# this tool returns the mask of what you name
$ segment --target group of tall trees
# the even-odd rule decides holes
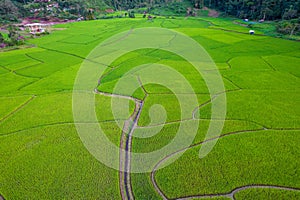
[[[12,1],[8,0],[0,0],[0,20],[3,21],[5,20],[10,21],[15,21],[19,16],[19,10],[17,6]]]
[[[46,12],[46,4],[55,2],[59,4],[59,8],[68,9],[81,14],[91,8],[101,10],[110,7],[116,10],[126,10],[136,8],[145,7],[150,8],[158,5],[162,6],[174,3],[184,3],[192,7],[202,9],[200,8],[206,7],[218,10],[223,12],[226,14],[242,18],[270,20],[285,19],[291,19],[299,17],[300,9],[300,0],[54,0],[50,1],[46,0],[0,0],[0,19],[12,20],[20,16],[28,15],[28,12],[35,7],[41,7]]]
[[[227,14],[235,16],[240,18],[259,19],[269,20],[284,19],[290,19],[295,18],[299,16],[300,8],[300,0],[192,0],[194,5],[199,7],[204,6],[208,6],[206,7],[213,8],[224,12]]]
[[[259,19],[269,20],[282,19],[290,19],[295,18],[299,15],[300,9],[300,0],[105,0],[105,3],[117,9],[125,9],[139,7],[151,7],[158,4],[165,4],[183,1],[189,1],[193,7],[201,9],[201,8],[206,7],[216,9],[221,11],[229,15],[235,16],[240,18]]]

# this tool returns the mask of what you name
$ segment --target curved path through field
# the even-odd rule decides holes
[[[292,191],[300,191],[300,189],[296,188],[286,187],[282,186],[268,185],[245,185],[247,186],[243,186],[233,189],[231,192],[223,194],[212,194],[204,195],[194,196],[179,198],[176,200],[186,200],[193,199],[198,198],[196,199],[206,198],[223,197],[231,198],[231,199],[235,200],[235,198],[234,196],[237,192],[242,191],[248,189],[260,188],[263,189],[276,189]]]
[[[131,185],[130,174],[130,161],[131,151],[132,135],[137,125],[138,120],[144,103],[144,101],[133,97],[124,95],[102,92],[97,89],[101,84],[102,79],[112,71],[116,68],[114,67],[103,75],[99,77],[97,86],[94,91],[98,94],[106,96],[121,98],[131,100],[135,102],[135,108],[131,116],[125,121],[122,129],[122,133],[120,141],[119,152],[119,186],[122,200],[130,199],[134,199],[134,197]],[[113,43],[117,43],[121,40],[123,40],[131,34],[133,30],[133,26],[125,36],[117,40],[105,45],[108,45]]]
[[[134,197],[131,184],[130,173],[131,153],[132,135],[137,125],[137,122],[139,118],[144,102],[136,99],[135,102],[136,104],[135,109],[131,117],[126,121],[125,121],[122,133],[120,145],[120,168],[119,172],[120,184],[120,190],[122,197],[122,199],[134,199]]]
[[[134,199],[134,195],[132,189],[130,176],[131,158],[131,149],[133,132],[137,126],[137,123],[141,113],[145,98],[148,96],[138,76],[138,80],[141,86],[145,93],[145,96],[143,100],[138,99],[130,96],[116,94],[112,94],[98,91],[99,90],[95,89],[95,93],[106,96],[121,98],[131,100],[135,102],[135,108],[133,112],[129,118],[125,121],[122,129],[122,133],[120,142],[119,161],[119,186],[122,200],[129,200]],[[101,79],[104,77],[101,77],[98,82],[98,87],[101,83]]]
[[[195,144],[188,147],[172,153],[160,160],[154,167],[151,173],[151,181],[156,191],[164,200],[168,200],[167,196],[164,193],[159,187],[155,179],[155,174],[161,164],[162,164],[170,158],[181,152],[203,144],[213,140],[225,137],[236,134],[241,134],[245,133],[261,131],[268,130],[297,130],[299,131],[300,129],[293,129],[289,128],[285,129],[274,129],[260,128],[262,129],[248,130],[244,130],[232,132],[218,136],[219,137],[211,138],[209,139]],[[178,199],[189,199],[202,198],[223,197],[227,197],[235,200],[234,195],[234,194],[240,191],[253,188],[261,188],[280,189],[285,190],[300,191],[300,188],[296,188],[281,186],[272,185],[268,185],[252,184],[254,185],[249,185],[238,187],[234,189],[230,192],[223,194],[207,194],[184,197],[175,198]]]
[[[99,90],[95,89],[95,93],[106,96],[121,98],[131,100],[135,102],[135,108],[131,116],[125,121],[122,129],[122,133],[120,142],[119,161],[119,184],[121,196],[123,200],[130,199],[134,199],[134,197],[131,185],[130,174],[130,163],[131,151],[132,135],[137,125],[137,122],[139,118],[144,102],[145,101],[129,96],[116,94],[112,94],[98,91]]]

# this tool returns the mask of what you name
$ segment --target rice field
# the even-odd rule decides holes
[[[232,19],[212,18],[180,18],[172,19],[159,17],[151,21],[142,18],[130,19],[112,19],[89,21],[55,25],[59,29],[46,36],[26,41],[36,47],[4,52],[0,52],[0,195],[7,199],[221,199],[300,199],[300,193],[300,64],[300,42],[292,41],[260,35],[247,35],[249,29],[235,24]],[[154,163],[145,163],[149,171],[142,173],[122,173],[103,164],[90,154],[81,140],[76,129],[76,123],[87,123],[89,116],[82,122],[74,121],[72,110],[72,92],[77,73],[85,59],[98,44],[114,34],[144,27],[162,27],[185,34],[201,45],[210,55],[219,71],[225,88],[227,110],[223,128],[218,138],[205,136],[212,121],[217,123],[220,119],[212,117],[212,106],[221,96],[212,97],[204,79],[187,60],[173,53],[158,49],[141,49],[126,53],[111,62],[95,86],[99,92],[95,94],[95,114],[98,120],[89,122],[99,124],[108,139],[118,147],[132,136],[131,151],[137,153],[149,153],[165,147],[175,139],[179,129],[183,129],[182,134],[190,139],[190,146],[184,146],[177,152],[168,149],[158,156]],[[168,66],[180,73],[190,84],[195,94],[186,93],[182,82],[166,73],[157,75],[149,63]],[[112,95],[119,80],[125,78],[140,77],[136,80],[140,86],[133,92],[124,90],[122,94]],[[143,84],[148,81],[141,75],[144,71],[160,80],[171,80],[169,85],[182,93],[176,94],[166,86],[153,83]],[[202,146],[217,139],[217,143],[208,155],[200,159],[199,151]],[[124,132],[128,120],[134,117],[138,122],[132,129],[132,133]],[[111,101],[117,99],[121,105],[128,103],[128,107],[113,108]],[[132,160],[130,167],[135,170],[144,160]],[[137,102],[144,102],[137,115]],[[122,161],[122,155],[115,155],[116,162]],[[195,130],[191,128],[195,122],[200,125]],[[186,99],[184,104],[180,104],[180,99]],[[134,68],[141,65],[145,67],[138,69]],[[102,157],[109,156],[104,151]],[[129,189],[130,195],[123,193]],[[100,62],[96,57],[93,61]]]

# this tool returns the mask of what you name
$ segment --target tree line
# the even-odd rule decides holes
[[[139,8],[146,8],[150,9],[156,6],[167,6],[175,3],[185,5],[186,9],[191,8],[200,9],[206,7],[221,11],[226,15],[234,16],[240,18],[244,18],[260,20],[280,20],[285,19],[287,20],[297,18],[299,17],[300,7],[300,0],[51,0],[53,1],[45,0],[0,0],[0,20],[6,20],[10,21],[15,20],[19,17],[27,16],[36,10],[41,11],[40,17],[51,14],[54,15],[58,15],[62,13],[69,12],[73,14],[80,14],[82,15],[90,9],[103,10],[107,8],[112,8],[115,10],[125,10]],[[59,6],[55,7],[49,8],[49,4],[54,4]],[[48,12],[50,8],[52,12]],[[60,17],[68,17],[64,15]]]
[[[234,16],[240,18],[259,19],[268,20],[287,19],[291,19],[299,17],[300,7],[300,0],[192,0],[194,5],[199,7],[204,6],[222,11],[226,14]]]

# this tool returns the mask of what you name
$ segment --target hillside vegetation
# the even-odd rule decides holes
[[[155,1],[149,0],[134,0],[130,1],[124,0],[74,0],[56,0],[52,1],[48,0],[0,0],[0,19],[5,20],[15,20],[19,17],[35,16],[44,17],[48,16],[57,17],[68,17],[68,14],[77,15],[88,15],[89,10],[98,11],[104,11],[108,8],[118,11],[132,9],[144,8],[148,11],[159,9],[168,10],[174,13],[181,14],[190,14],[186,11],[191,8],[200,9],[206,7],[219,10],[229,15],[241,18],[272,20],[287,20],[299,17],[300,7],[300,1],[298,0],[289,1],[281,0],[179,0],[181,1],[173,0],[159,0]]]

